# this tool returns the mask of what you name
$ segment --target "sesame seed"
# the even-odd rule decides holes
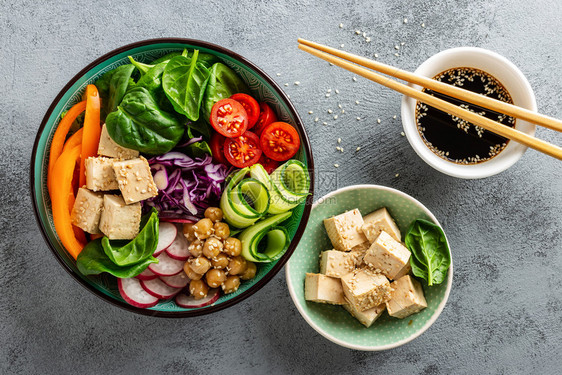
[[[339,90],[337,89],[335,89],[335,93],[338,94],[339,94]]]
[[[344,108],[343,110],[342,108],[341,113],[344,114],[345,112]]]
[[[339,167],[339,164],[334,164],[334,167],[337,168]]]
[[[334,66],[334,64],[330,62],[329,63],[330,66]]]
[[[377,53],[375,53],[374,56],[376,58],[378,58],[379,57]]]
[[[320,121],[319,120],[319,118],[317,117],[313,120],[316,122]]]
[[[338,138],[337,141],[338,144],[341,144],[341,138]]]
[[[359,121],[362,119],[360,117],[356,117],[356,120]]]
[[[326,91],[329,93],[333,90],[330,88]]]
[[[405,45],[405,42],[401,42],[400,45],[403,46]]]
[[[330,109],[329,108],[327,112],[330,114],[334,112]]]
[[[308,111],[308,114],[313,114],[313,111]]]
[[[327,93],[326,92],[325,97],[330,97],[330,95],[331,94]]]
[[[360,30],[356,30],[355,33],[355,34],[360,35],[361,33],[361,31]]]
[[[325,126],[329,124],[327,122],[323,122],[324,127]]]
[[[399,53],[394,53],[394,54],[397,58],[399,55]]]
[[[275,75],[280,76],[281,76],[281,73],[278,73]]]
[[[381,124],[379,123],[381,123],[381,119],[379,117],[377,120],[377,123]]]
[[[425,27],[425,23],[423,23],[422,22],[421,27]]]
[[[284,86],[286,86],[286,87],[290,85],[287,83],[285,83]]]
[[[358,151],[362,148],[360,147],[358,147],[357,146],[356,151]]]
[[[336,150],[339,151],[340,151],[341,147],[337,146],[336,145]]]
[[[363,32],[362,35],[365,39],[366,36],[366,32]]]
[[[407,18],[404,18],[403,23],[406,24],[407,24],[408,21]]]
[[[401,49],[400,48],[400,46],[396,45],[393,47],[397,50]]]
[[[338,108],[342,109],[342,105],[340,104],[338,104]]]
[[[357,81],[357,78],[356,77],[352,77],[353,82],[354,81]]]
[[[369,37],[365,38],[365,41],[368,43],[372,42],[371,41],[371,39],[372,38]]]
[[[399,173],[396,173],[395,176],[396,178],[399,177]]]
[[[344,48],[344,44],[342,44],[341,43],[340,48]]]
[[[335,115],[333,117],[335,121],[338,117],[338,115]]]
[[[295,80],[294,85],[298,85],[296,86],[300,85],[300,81],[296,81]]]
[[[393,119],[396,119],[398,117],[395,115],[394,114]]]
[[[356,106],[357,105],[360,103],[357,99],[355,102]]]
[[[401,136],[405,136],[405,133],[403,132],[400,133]]]
[[[343,28],[344,27],[343,23],[340,23],[339,26],[339,28]]]

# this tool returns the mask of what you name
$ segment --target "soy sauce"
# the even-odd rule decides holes
[[[501,152],[507,145],[509,140],[468,122],[418,101],[416,105],[416,120],[419,133],[430,150],[443,159],[460,164],[476,164],[489,160]],[[447,70],[437,75],[433,79],[459,87],[496,99],[513,104],[513,100],[505,88],[496,78],[484,71],[472,68],[460,67]],[[422,90],[429,94],[452,103],[507,126],[514,127],[515,119],[509,116],[432,91],[428,89]]]

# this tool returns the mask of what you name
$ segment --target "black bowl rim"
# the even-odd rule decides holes
[[[244,57],[230,50],[215,44],[199,40],[186,38],[154,38],[128,44],[113,50],[94,60],[74,76],[62,89],[50,105],[37,132],[32,151],[30,167],[30,191],[34,214],[42,234],[53,255],[62,266],[78,283],[98,297],[115,306],[141,315],[171,318],[180,318],[204,315],[219,311],[234,305],[249,297],[266,285],[281,269],[291,256],[302,236],[309,218],[313,201],[314,185],[314,163],[310,143],[300,116],[290,100],[277,83],[260,68]],[[309,195],[306,200],[305,207],[299,226],[287,251],[271,270],[259,281],[245,292],[221,304],[198,310],[177,312],[167,311],[159,311],[139,308],[113,298],[96,289],[85,281],[65,263],[49,240],[44,225],[40,219],[37,203],[35,199],[36,194],[35,185],[34,167],[39,140],[50,116],[57,104],[74,83],[90,70],[104,61],[116,55],[131,49],[148,45],[161,43],[182,44],[189,44],[217,51],[237,60],[249,67],[262,77],[273,87],[288,106],[289,110],[296,120],[296,125],[302,136],[302,143],[307,158],[308,168],[311,174]]]

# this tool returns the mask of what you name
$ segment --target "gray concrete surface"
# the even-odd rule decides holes
[[[562,367],[562,163],[531,150],[511,169],[494,177],[473,181],[458,180],[438,173],[422,162],[400,135],[399,95],[361,79],[354,83],[350,74],[297,50],[297,36],[328,43],[365,56],[379,55],[380,60],[411,70],[434,53],[453,46],[479,46],[499,52],[521,67],[535,91],[540,112],[562,118],[562,6],[558,0],[365,1],[239,1],[232,5],[221,1],[157,1],[151,2],[83,1],[1,1],[0,6],[0,187],[1,191],[0,264],[0,373],[108,373],[115,374],[154,373],[327,374],[331,373],[380,374],[556,374]],[[164,320],[134,315],[111,306],[84,290],[62,270],[44,243],[35,222],[27,189],[30,154],[35,133],[47,108],[64,84],[87,63],[116,47],[139,40],[167,36],[196,38],[218,43],[251,59],[283,85],[305,121],[319,171],[334,171],[333,163],[342,165],[337,171],[339,187],[359,183],[376,183],[397,188],[416,197],[434,212],[448,232],[455,263],[454,283],[448,304],[439,319],[425,334],[405,346],[385,352],[369,353],[346,350],[324,339],[304,322],[290,300],[283,272],[251,299],[215,315],[186,320]],[[562,135],[540,128],[536,135],[561,146]],[[334,121],[326,112],[340,103],[347,112]],[[335,152],[336,138],[341,137],[344,154]],[[354,30],[365,31],[373,42],[367,43]],[[330,187],[319,184],[316,195],[326,194]],[[325,97],[328,87],[341,93]],[[396,58],[394,45],[404,42]],[[350,152],[360,145],[361,152]]]

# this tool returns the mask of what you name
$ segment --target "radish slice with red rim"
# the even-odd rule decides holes
[[[155,258],[159,259],[159,263],[151,263],[148,267],[152,272],[159,276],[172,276],[177,274],[182,271],[185,261],[177,260],[169,257],[165,251]]]
[[[146,292],[155,297],[161,299],[168,299],[174,296],[181,291],[181,288],[174,288],[169,286],[159,279],[152,279],[154,280],[142,281],[140,282],[141,286]]]
[[[220,292],[218,288],[214,289],[210,289],[206,297],[197,300],[193,296],[182,293],[184,292],[178,294],[175,299],[177,305],[184,308],[198,308],[207,306],[212,304],[218,300],[220,295]]]
[[[183,234],[183,233],[179,232],[170,246],[168,246],[165,250],[168,256],[174,259],[181,260],[185,261],[192,256],[189,251],[188,244],[187,240]]]
[[[156,278],[159,277],[147,268],[143,272],[136,276],[137,279],[142,280],[151,280]]]
[[[141,281],[135,278],[118,278],[118,288],[121,295],[124,300],[131,305],[136,307],[143,308],[147,308],[155,306],[159,300],[158,298],[146,292],[141,285]]]
[[[161,222],[159,225],[159,232],[158,243],[153,255],[156,257],[172,244],[176,237],[177,237],[178,233],[177,227],[171,223]]]
[[[183,288],[187,286],[189,284],[190,280],[188,276],[187,276],[185,272],[182,271],[176,275],[170,276],[160,276],[159,278],[166,284],[171,287],[176,288]]]

